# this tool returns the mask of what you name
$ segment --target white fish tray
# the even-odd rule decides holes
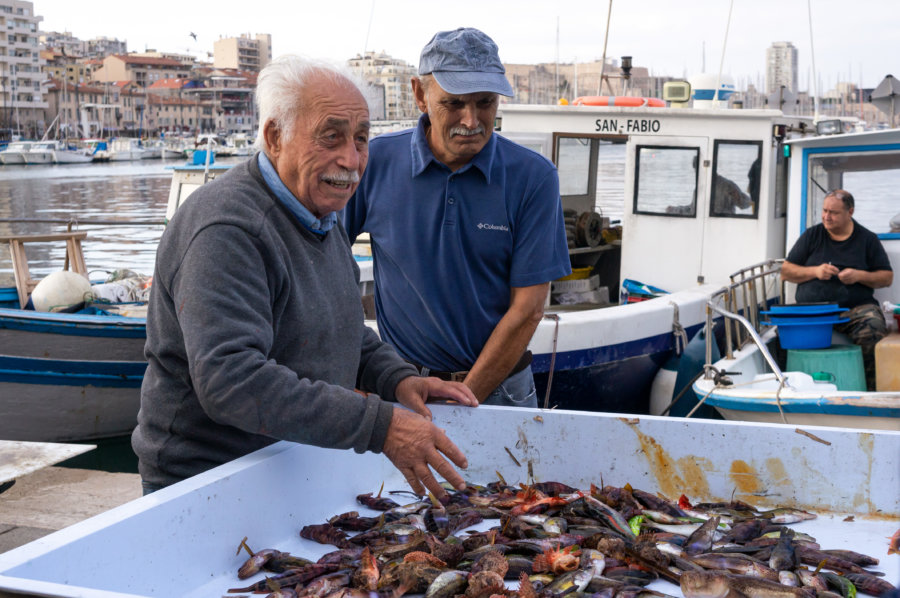
[[[469,456],[468,479],[479,484],[495,480],[499,470],[509,483],[527,482],[529,466],[538,482],[555,480],[586,488],[591,482],[631,486],[677,499],[683,493],[693,501],[741,499],[762,507],[791,506],[819,512],[820,518],[796,527],[817,537],[825,548],[850,548],[882,559],[879,568],[894,585],[900,581],[900,555],[887,556],[888,540],[900,524],[900,432],[808,427],[652,417],[632,418],[593,413],[481,407],[473,409],[435,405],[435,419]],[[180,596],[194,598],[226,595],[226,589],[249,584],[238,580],[236,570],[247,556],[234,554],[244,535],[253,549],[274,548],[313,557],[330,549],[299,538],[299,528],[356,508],[355,495],[366,492],[407,488],[402,477],[383,456],[322,449],[282,442],[210,471],[0,555],[0,590],[44,596]],[[655,582],[654,588],[677,596],[680,590],[667,582]]]

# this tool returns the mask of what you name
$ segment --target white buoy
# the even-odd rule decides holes
[[[70,271],[57,271],[42,279],[35,288],[31,296],[35,310],[45,312],[58,312],[63,311],[85,301],[85,298],[90,296],[91,290],[91,285],[88,279],[80,274]]]

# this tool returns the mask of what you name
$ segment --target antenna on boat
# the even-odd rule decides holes
[[[817,122],[819,118],[819,94],[817,80],[818,79],[815,64],[812,23],[811,12],[811,0],[808,0],[808,13],[810,42],[810,48],[813,74],[814,90],[814,122]]]
[[[713,106],[718,108],[721,89],[720,91],[722,80],[722,72],[724,64],[725,52],[727,44],[731,18],[733,9],[733,4],[734,0],[731,0],[729,7],[728,20],[727,18],[725,36],[723,42],[723,47],[716,82],[713,98]]]
[[[606,76],[604,73],[605,67],[607,47],[612,5],[612,0],[609,0],[608,14],[604,39],[603,52],[601,60],[601,66],[600,77],[598,84],[597,95],[601,95],[602,91],[602,84]],[[610,90],[610,95],[612,95],[612,90],[607,78],[607,84]]]
[[[370,15],[365,41],[364,49],[363,53],[363,57],[365,57],[365,54],[368,49],[369,37],[371,29],[371,25],[373,20],[374,14],[375,4],[375,0],[372,0],[372,6],[370,11]]]

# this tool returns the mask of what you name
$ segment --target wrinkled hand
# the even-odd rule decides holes
[[[835,266],[829,263],[823,263],[815,268],[815,277],[821,280],[830,280],[834,276],[839,275],[839,269]]]
[[[475,407],[479,404],[477,399],[469,387],[462,383],[444,381],[434,377],[409,376],[401,381],[395,388],[395,396],[401,404],[421,415],[430,421],[433,415],[425,405],[429,398],[442,398],[451,400],[466,406]]]
[[[463,490],[466,485],[463,479],[447,460],[445,456],[460,468],[466,468],[468,464],[465,455],[446,435],[442,430],[420,415],[402,408],[395,407],[383,448],[383,452],[404,476],[413,491],[420,496],[425,495],[425,488],[439,498],[445,496],[446,492],[432,473],[432,468],[441,476],[457,489]]]
[[[838,277],[841,282],[846,285],[850,285],[858,282],[862,279],[861,271],[855,269],[849,268],[845,268],[838,273]]]

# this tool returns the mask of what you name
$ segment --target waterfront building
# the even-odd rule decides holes
[[[509,102],[532,104],[556,104],[562,97],[571,100],[579,96],[606,95],[613,96],[624,95],[648,97],[661,97],[663,84],[673,78],[651,76],[647,67],[631,67],[626,78],[617,60],[608,58],[605,65],[599,60],[589,62],[573,63],[505,64],[508,77],[516,95]]]
[[[196,131],[200,121],[201,105],[198,101],[178,96],[164,95],[159,95],[152,93],[147,93],[144,111],[145,132],[155,137],[162,133],[192,133]]]
[[[798,52],[791,42],[774,42],[766,51],[766,90],[769,95],[777,92],[782,85],[795,95],[798,91]]]
[[[126,41],[121,41],[115,38],[109,38],[105,36],[100,36],[86,41],[84,53],[85,57],[102,59],[109,55],[114,54],[124,55],[128,54]]]
[[[38,38],[40,44],[44,50],[52,50],[64,56],[75,58],[84,57],[85,53],[85,43],[68,32],[41,32]]]
[[[44,63],[40,56],[38,36],[39,24],[44,18],[34,14],[33,2],[24,0],[0,0],[0,138],[8,138],[12,134],[17,134],[30,138],[36,138],[42,133],[46,125],[44,112],[47,108],[46,93],[41,84],[44,78],[42,68]]]
[[[255,134],[257,126],[257,119],[254,101],[257,73],[250,71],[242,71],[234,69],[221,69],[205,67],[198,67],[193,70],[192,81],[181,89],[183,97],[194,100],[199,104],[200,110],[198,128],[200,133],[213,133],[224,135],[236,133]]]
[[[271,34],[256,34],[253,39],[247,33],[237,37],[221,38],[214,42],[213,52],[214,56],[213,67],[220,69],[232,69],[258,72],[272,60]]]
[[[102,66],[94,71],[92,77],[95,82],[133,81],[143,88],[150,86],[156,81],[168,78],[186,78],[190,76],[191,67],[177,60],[167,58],[147,57],[130,54],[128,55],[110,55],[103,59]]]
[[[375,89],[378,100],[373,108],[373,118],[380,120],[401,120],[417,118],[419,113],[411,88],[410,79],[418,75],[416,67],[382,52],[378,53],[369,51],[348,60],[349,67],[366,81]]]

